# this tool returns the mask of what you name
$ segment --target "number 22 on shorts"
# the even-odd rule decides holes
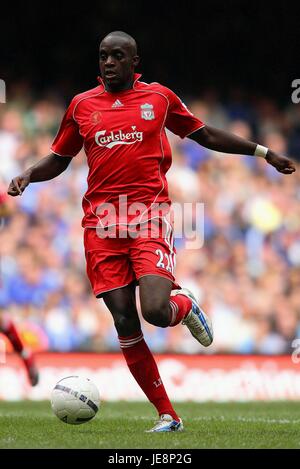
[[[173,271],[172,254],[163,253],[162,250],[158,249],[155,251],[158,256],[159,256],[159,259],[156,265],[157,267],[162,268],[170,272],[172,272]]]

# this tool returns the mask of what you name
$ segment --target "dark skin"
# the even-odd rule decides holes
[[[124,33],[112,33],[105,37],[100,45],[99,54],[99,67],[107,91],[112,93],[132,89],[135,69],[139,62],[135,40]],[[139,279],[141,308],[144,319],[154,325],[161,327],[167,327],[170,322],[171,313],[169,303],[170,294],[172,286],[171,281],[155,275],[148,275]],[[135,283],[131,285],[105,293],[103,298],[113,317],[118,335],[124,336],[132,335],[140,330],[140,323],[137,311],[135,295]],[[49,180],[64,172],[73,158],[61,157],[54,154],[50,154],[11,181],[7,193],[12,196],[22,195],[26,187],[31,183]],[[188,137],[209,149],[225,153],[244,155],[253,155],[257,144],[238,137],[233,134],[209,126],[205,126]],[[269,150],[265,160],[283,174],[291,174],[296,170],[292,161]]]
[[[135,69],[139,63],[140,60],[137,54],[137,49],[135,41],[130,36],[116,35],[109,35],[101,41],[99,49],[99,66],[102,78],[105,84],[106,89],[111,92],[118,92],[130,89],[132,88]]]

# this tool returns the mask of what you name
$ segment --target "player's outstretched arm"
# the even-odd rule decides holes
[[[62,157],[52,153],[42,159],[37,163],[29,168],[23,173],[13,179],[9,185],[7,193],[12,196],[22,195],[25,189],[30,183],[50,180],[56,177],[64,171],[65,171],[72,159],[72,157]]]
[[[260,156],[264,157],[268,163],[275,167],[280,172],[284,174],[290,174],[295,171],[295,167],[293,163],[290,159],[278,155],[271,150],[241,138],[231,133],[209,126],[206,126],[189,135],[190,138],[208,149],[225,153]]]

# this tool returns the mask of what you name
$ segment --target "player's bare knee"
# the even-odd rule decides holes
[[[163,306],[157,306],[153,305],[146,308],[142,308],[142,314],[144,319],[149,323],[156,326],[161,327],[166,327],[168,326],[170,322],[169,318],[168,309]]]
[[[136,315],[120,314],[113,314],[114,324],[117,331],[118,335],[123,336],[128,336],[133,334],[136,332],[140,329],[140,324],[137,316]]]

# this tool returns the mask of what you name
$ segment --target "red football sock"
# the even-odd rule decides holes
[[[18,332],[17,331],[15,327],[13,322],[8,318],[4,318],[1,322],[0,329],[3,334],[9,339],[14,349],[17,353],[22,354],[24,347]]]
[[[180,420],[174,409],[168,397],[160,376],[156,363],[152,354],[144,340],[142,332],[140,331],[137,333],[127,337],[119,337],[120,346],[128,366],[133,376],[149,400],[156,408],[159,414],[169,414],[176,420]]]
[[[170,304],[171,312],[171,317],[170,326],[172,327],[180,323],[186,316],[190,311],[192,307],[192,301],[187,297],[183,295],[179,294],[172,296],[169,303]]]

